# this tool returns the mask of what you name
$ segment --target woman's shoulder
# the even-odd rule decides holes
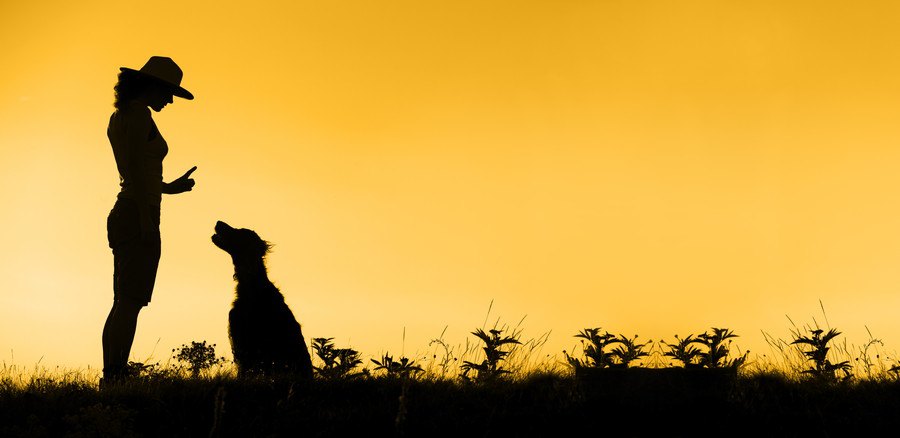
[[[134,103],[126,103],[115,110],[110,117],[110,124],[123,122],[127,123],[132,122],[142,122],[147,123],[151,118],[151,114],[149,108],[145,105]]]
[[[117,131],[121,132],[126,130],[137,129],[142,131],[149,130],[152,123],[152,119],[150,111],[147,106],[139,104],[124,104],[115,110],[110,117],[108,129],[112,131]]]

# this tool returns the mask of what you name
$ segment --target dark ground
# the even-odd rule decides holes
[[[381,378],[293,383],[289,380],[190,379],[182,377],[148,378],[100,390],[84,383],[64,383],[38,380],[24,387],[0,386],[0,437],[139,437],[220,436],[237,437],[300,436],[306,437],[383,436],[619,436],[859,436],[870,433],[900,434],[900,381],[838,383],[796,382],[774,374],[740,377],[646,370],[607,370],[595,375],[570,376],[540,375],[518,380],[477,385],[446,380],[415,381]]]

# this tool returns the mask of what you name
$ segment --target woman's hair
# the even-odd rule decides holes
[[[125,103],[136,98],[142,93],[148,89],[155,87],[161,87],[165,85],[162,82],[135,71],[123,70],[118,75],[118,80],[114,88],[115,96],[114,107],[119,110]]]

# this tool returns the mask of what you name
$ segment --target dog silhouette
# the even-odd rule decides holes
[[[252,230],[234,228],[219,220],[215,226],[215,233],[212,237],[212,242],[231,256],[235,269],[234,278],[237,282],[235,299],[229,314],[229,336],[239,376],[253,374],[291,373],[306,379],[312,379],[312,365],[308,349],[299,324],[276,286],[269,280],[265,264],[265,256],[269,253],[271,245],[262,239]]]

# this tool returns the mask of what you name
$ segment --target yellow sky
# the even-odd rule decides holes
[[[202,2],[5,2],[0,8],[0,46],[5,47],[0,78],[0,240],[4,245],[0,274],[0,358],[28,366],[37,362],[77,367],[100,365],[100,331],[111,301],[112,256],[106,245],[105,220],[118,188],[116,168],[105,133],[118,66],[138,68],[152,55],[172,56],[182,67],[195,101],[178,100],[154,117],[170,146],[165,175],[168,181],[197,164],[195,191],[163,200],[163,255],[153,302],[141,315],[133,358],[165,359],[178,344],[204,339],[227,346],[226,321],[233,288],[230,259],[208,241],[216,219],[252,229],[275,244],[269,270],[310,337],[333,337],[370,355],[401,352],[415,353],[448,326],[447,339],[458,342],[481,323],[492,299],[494,316],[513,323],[525,316],[526,337],[552,331],[546,354],[572,347],[577,329],[594,326],[655,339],[725,325],[742,334],[741,344],[763,352],[761,329],[786,337],[787,315],[808,322],[823,299],[831,324],[861,342],[867,325],[892,348],[900,342],[900,123],[900,29],[896,2],[518,1],[370,1]]]

